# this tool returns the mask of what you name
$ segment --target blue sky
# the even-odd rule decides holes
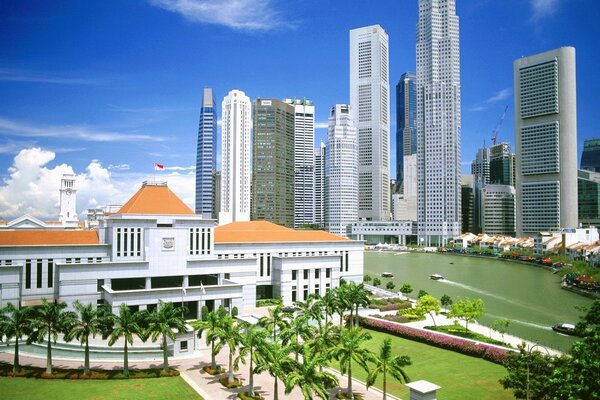
[[[56,214],[57,190],[61,173],[72,172],[78,175],[78,209],[125,201],[143,180],[153,178],[153,162],[163,163],[168,169],[160,174],[190,206],[194,198],[193,170],[202,87],[214,87],[218,105],[229,89],[241,89],[251,97],[305,97],[314,101],[317,111],[317,142],[326,136],[327,111],[332,104],[349,102],[348,29],[379,23],[390,36],[390,76],[392,89],[403,72],[415,70],[415,26],[417,19],[417,0],[341,1],[313,0],[284,1],[280,0],[198,0],[60,1],[8,0],[0,2],[0,203],[0,218],[9,219],[27,212],[47,219]],[[578,145],[580,152],[585,139],[599,137],[596,106],[600,91],[598,39],[600,35],[600,2],[594,0],[456,0],[460,21],[462,92],[462,147],[463,171],[469,171],[468,165],[485,139],[487,144],[504,108],[510,105],[498,139],[514,143],[512,62],[519,57],[569,45],[577,49]],[[395,150],[395,96],[392,97],[392,143]],[[395,151],[391,151],[391,176],[395,175]]]

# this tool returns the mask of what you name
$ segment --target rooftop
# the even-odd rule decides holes
[[[142,186],[120,209],[116,214],[141,214],[164,215],[195,215],[193,211],[175,194],[170,190],[166,184],[160,183],[152,183],[144,182]]]
[[[216,227],[215,230],[215,243],[251,243],[296,242],[320,242],[343,241],[348,241],[348,239],[320,230],[296,230],[282,226],[266,221],[249,221],[247,222],[236,222]]]
[[[99,239],[96,231],[88,230],[30,230],[20,229],[18,230],[0,230],[0,246],[24,246],[47,245],[95,245],[99,244]]]

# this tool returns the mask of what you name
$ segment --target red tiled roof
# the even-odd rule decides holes
[[[131,198],[128,202],[124,204],[116,214],[146,214],[169,215],[194,215],[193,211],[176,195],[165,185],[156,185],[144,184]]]
[[[97,232],[92,230],[20,230],[0,230],[0,246],[56,245],[92,245],[99,244],[99,240]]]
[[[225,225],[219,226],[215,228],[215,243],[253,243],[276,242],[317,242],[340,241],[347,241],[348,239],[324,231],[316,230],[296,230],[265,221],[251,221],[247,222],[236,222]]]

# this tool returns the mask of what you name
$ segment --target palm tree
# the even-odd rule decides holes
[[[347,286],[347,302],[350,307],[350,317],[351,327],[357,326],[358,322],[358,311],[359,307],[363,306],[367,306],[369,303],[368,291],[365,288],[363,283],[357,284],[354,282],[350,282]]]
[[[332,289],[327,291],[325,295],[321,299],[321,305],[324,313],[325,319],[325,325],[327,325],[329,321],[327,320],[332,316],[335,311],[336,292],[335,289]]]
[[[269,317],[263,317],[259,320],[259,324],[264,327],[268,330],[272,331],[272,335],[273,341],[277,341],[277,332],[281,330],[286,328],[288,324],[288,320],[286,314],[283,310],[283,305],[278,305],[275,307],[269,309]]]
[[[30,343],[35,341],[41,343],[47,337],[47,362],[46,373],[52,374],[52,342],[56,343],[59,333],[68,332],[77,318],[75,312],[63,311],[68,305],[64,302],[59,303],[55,301],[49,303],[46,299],[42,299],[42,306],[35,309],[35,314],[33,320],[33,331],[28,340]]]
[[[226,313],[222,307],[221,307],[208,313],[206,320],[199,320],[191,323],[192,327],[198,331],[198,335],[200,338],[205,330],[206,332],[206,344],[211,346],[211,370],[216,371],[218,367],[216,363],[216,353],[215,348],[217,339],[218,339],[215,333]]]
[[[333,309],[339,314],[340,320],[339,325],[343,327],[343,315],[346,310],[351,308],[349,301],[348,284],[345,283],[334,289],[335,299],[333,303]]]
[[[255,370],[254,366],[255,362],[259,361],[259,354],[257,351],[265,345],[265,341],[268,336],[268,332],[263,328],[256,325],[253,325],[246,323],[240,325],[243,330],[241,338],[238,356],[235,362],[236,370],[240,360],[244,363],[247,355],[249,359],[249,387],[248,396],[252,397],[255,396],[254,391],[254,374]]]
[[[15,339],[15,345],[13,367],[13,373],[16,373],[20,371],[19,356],[19,340],[25,335],[29,335],[31,331],[33,311],[33,309],[29,307],[19,308],[15,307],[12,303],[8,303],[4,308],[0,310],[0,339],[3,334],[6,338],[7,344],[13,336]]]
[[[354,399],[352,388],[352,365],[353,361],[362,367],[368,373],[369,371],[368,362],[373,360],[373,353],[368,349],[363,347],[364,342],[371,339],[371,335],[358,327],[347,329],[341,329],[340,339],[337,346],[330,350],[330,356],[339,361],[342,374],[348,373],[348,385],[347,398]]]
[[[406,366],[411,365],[411,361],[409,357],[405,355],[398,355],[394,356],[392,352],[391,338],[386,338],[383,343],[380,349],[379,356],[374,358],[375,367],[369,373],[367,379],[367,388],[373,385],[379,374],[383,373],[383,400],[386,400],[387,396],[387,375],[388,373],[394,378],[399,381],[410,382],[409,378],[402,368]]]
[[[215,334],[219,341],[216,346],[215,351],[218,353],[225,344],[229,347],[228,378],[227,383],[231,385],[234,381],[233,370],[234,367],[233,362],[233,357],[236,351],[237,347],[241,340],[241,337],[238,325],[235,318],[228,314],[225,314],[221,321],[220,326],[216,329]]]
[[[313,393],[325,400],[329,398],[328,391],[338,384],[338,380],[331,372],[321,371],[321,367],[327,363],[327,359],[321,355],[311,353],[307,348],[303,348],[303,358],[302,363],[294,362],[295,368],[285,377],[285,394],[290,394],[294,387],[298,386],[301,390],[305,400],[313,400]]]
[[[299,354],[302,348],[302,342],[307,340],[315,335],[315,329],[309,323],[309,321],[305,314],[291,320],[290,324],[281,333],[283,344],[290,344],[294,350],[296,363],[298,362]]]
[[[326,323],[328,324],[323,325],[321,332],[311,340],[306,343],[306,346],[315,354],[320,354],[328,358],[329,354],[328,350],[336,346],[338,342],[340,333],[340,327],[335,325],[331,322]]]
[[[90,303],[83,306],[77,299],[73,304],[73,305],[79,315],[70,328],[65,337],[66,342],[76,339],[84,346],[84,375],[89,376],[89,339],[90,335],[94,338],[97,333],[102,333],[105,325],[105,320],[111,312],[106,307],[96,308]]]
[[[273,399],[278,400],[278,385],[279,379],[283,380],[287,377],[289,372],[292,371],[295,365],[293,360],[289,357],[290,352],[292,351],[291,346],[284,346],[278,342],[265,342],[264,345],[257,349],[257,364],[255,372],[259,373],[266,370],[274,379],[274,384],[273,391],[274,395]]]
[[[119,310],[119,315],[112,315],[113,326],[109,334],[109,346],[113,346],[120,337],[124,337],[124,367],[123,371],[125,376],[129,378],[128,357],[128,344],[133,346],[133,337],[136,335],[143,340],[145,339],[143,330],[140,321],[140,313],[133,313],[125,303],[121,303]]]
[[[323,311],[321,305],[321,299],[320,295],[316,293],[311,293],[313,294],[308,295],[304,302],[293,302],[299,310],[298,315],[306,317],[306,320],[309,321],[312,319],[316,321],[318,325],[320,331],[321,326],[323,317]]]
[[[159,299],[158,307],[151,311],[142,313],[142,318],[147,326],[146,333],[154,343],[160,336],[162,340],[163,358],[163,371],[169,371],[168,360],[167,337],[174,341],[176,337],[175,330],[179,332],[185,332],[187,329],[183,315],[185,311],[183,307],[175,307],[172,302],[165,303]]]

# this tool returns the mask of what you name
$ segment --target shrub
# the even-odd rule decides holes
[[[256,306],[259,307],[271,306],[282,305],[283,303],[281,299],[277,298],[273,298],[269,299],[260,299],[256,301]]]
[[[201,309],[201,317],[202,321],[206,321],[208,317],[209,311],[208,307],[205,304]]]
[[[232,383],[228,383],[228,377],[226,376],[224,376],[220,378],[219,381],[223,386],[229,389],[236,388],[242,386],[242,383],[240,379],[234,378],[233,382]]]
[[[22,366],[21,371],[13,375],[12,370],[12,365],[4,362],[0,362],[0,376],[8,376],[34,378],[49,379],[87,379],[102,380],[127,379],[121,370],[90,370],[90,377],[85,376],[83,370],[75,369],[68,369],[54,368],[52,374],[47,374],[44,368],[26,366]],[[152,369],[130,370],[130,374],[129,379],[138,379],[179,376],[179,371],[171,369],[167,372],[163,371],[161,367],[157,369]]]
[[[239,393],[238,393],[237,397],[243,400],[262,400],[265,398],[256,393],[255,394],[254,396],[250,396],[249,397],[248,392],[241,392]]]

